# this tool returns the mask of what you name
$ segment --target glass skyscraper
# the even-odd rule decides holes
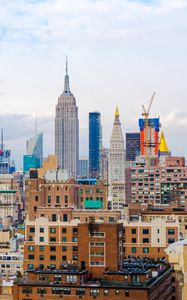
[[[102,140],[102,135],[101,120],[101,116],[99,112],[90,112],[89,115],[89,176],[95,178],[100,178],[101,172],[101,158]]]
[[[136,160],[136,156],[139,156],[140,154],[140,133],[126,133],[126,161],[134,161]]]
[[[29,156],[35,156],[38,163],[37,163],[40,168],[42,166],[43,158],[43,133],[38,133],[40,134],[37,134],[33,137],[28,140],[27,139],[26,148],[26,154]]]

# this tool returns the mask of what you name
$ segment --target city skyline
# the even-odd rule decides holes
[[[12,154],[17,166],[21,167],[22,158],[17,153],[25,153],[25,140],[34,133],[35,110],[38,110],[38,128],[44,132],[44,156],[54,152],[54,120],[56,100],[63,86],[64,66],[65,56],[68,52],[71,77],[71,85],[76,96],[79,109],[80,131],[80,145],[84,145],[80,151],[80,155],[88,155],[88,113],[97,109],[101,113],[103,128],[103,145],[108,147],[113,117],[113,111],[118,104],[124,133],[138,130],[138,119],[141,115],[141,105],[151,98],[152,91],[156,90],[156,95],[150,117],[160,117],[169,147],[173,153],[187,156],[186,143],[183,137],[187,129],[187,112],[184,105],[186,96],[185,85],[186,71],[187,67],[185,57],[187,43],[184,38],[186,34],[186,27],[187,2],[182,0],[172,1],[126,1],[118,0],[114,4],[111,0],[107,6],[105,1],[96,1],[82,0],[72,6],[71,1],[25,1],[1,1],[0,44],[0,97],[2,104],[0,118],[4,120],[4,138],[6,146],[12,150]],[[70,27],[71,22],[77,26]]]

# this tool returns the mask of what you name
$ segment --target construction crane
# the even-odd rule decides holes
[[[149,143],[150,145],[149,140],[149,126],[148,122],[149,118],[149,113],[154,99],[155,93],[156,92],[154,92],[150,100],[148,107],[148,109],[146,110],[144,105],[142,105],[142,111],[143,109],[142,115],[145,119],[145,151],[146,165],[149,165]]]

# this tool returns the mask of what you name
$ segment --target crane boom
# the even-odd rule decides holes
[[[150,100],[149,106],[148,107],[147,114],[149,114],[153,101],[155,94],[155,92],[154,92]]]

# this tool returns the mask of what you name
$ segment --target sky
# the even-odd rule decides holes
[[[26,140],[35,134],[35,118],[37,110],[38,122],[38,131],[44,131],[44,156],[54,152],[54,128],[55,108],[58,98],[63,91],[65,70],[65,59],[67,53],[68,57],[70,84],[70,88],[76,99],[79,110],[80,136],[80,155],[88,155],[88,112],[97,110],[101,113],[103,132],[103,145],[107,147],[109,143],[116,104],[118,106],[124,135],[128,132],[138,131],[138,120],[142,112],[142,104],[147,105],[154,91],[156,92],[150,114],[151,117],[159,117],[170,149],[174,155],[183,155],[187,157],[187,20],[187,0],[0,0],[0,117],[4,130],[4,141],[7,147],[11,149],[18,168],[22,168],[22,156],[26,150]]]

